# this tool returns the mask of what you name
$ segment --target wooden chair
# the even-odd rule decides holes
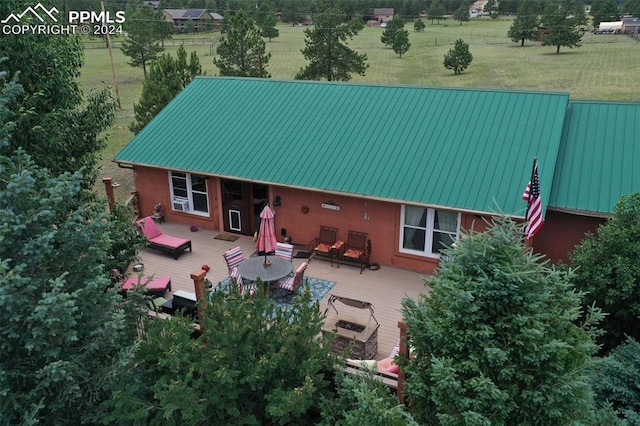
[[[320,225],[320,229],[319,236],[313,239],[308,245],[308,250],[310,254],[308,261],[310,261],[315,255],[319,255],[329,257],[333,260],[333,252],[332,254],[333,247],[337,240],[337,234],[338,228],[329,227]]]
[[[340,261],[345,262],[352,262],[356,264],[360,267],[360,273],[369,265],[371,250],[371,241],[367,238],[368,234],[361,232],[349,230],[345,249],[340,257]]]

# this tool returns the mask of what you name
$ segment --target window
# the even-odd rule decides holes
[[[203,176],[188,173],[174,172],[169,172],[171,185],[172,207],[173,211],[182,211],[196,214],[205,215],[209,215],[208,205],[207,178]]]
[[[458,233],[460,215],[456,212],[439,210],[416,206],[402,205],[401,215],[400,252],[420,255],[425,256],[438,256],[441,250],[446,247],[450,247],[452,243],[456,240]]]

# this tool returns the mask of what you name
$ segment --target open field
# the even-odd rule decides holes
[[[595,35],[587,32],[583,38],[583,46],[576,49],[561,48],[559,56],[555,54],[555,48],[535,42],[526,42],[524,48],[510,41],[506,36],[511,20],[475,20],[460,26],[456,21],[432,25],[426,20],[427,27],[423,33],[413,33],[413,22],[405,27],[410,30],[411,49],[401,58],[380,42],[381,28],[366,28],[349,44],[359,52],[367,54],[369,66],[364,77],[354,76],[353,81],[363,83],[505,88],[509,89],[570,92],[572,99],[640,101],[640,43],[624,35]],[[119,169],[110,160],[134,135],[126,128],[133,119],[133,104],[138,101],[141,91],[143,76],[141,68],[131,68],[115,39],[113,53],[122,107],[117,114],[117,121],[108,134],[109,147],[105,150],[102,176],[110,175],[122,185],[118,191],[118,197],[126,197],[133,188],[133,184],[130,170]],[[267,44],[267,49],[272,55],[267,68],[273,78],[291,79],[306,62],[300,51],[304,46],[304,27],[279,26],[280,36]],[[85,90],[112,83],[112,77],[109,53],[98,41],[86,42],[85,62],[80,83]],[[179,35],[165,44],[166,52],[174,53],[180,43],[184,41],[187,52],[196,51],[207,75],[217,75],[217,70],[212,62],[217,32],[200,38]],[[474,58],[469,68],[459,76],[442,66],[443,56],[458,37],[469,43]],[[225,100],[211,99],[222,106]]]

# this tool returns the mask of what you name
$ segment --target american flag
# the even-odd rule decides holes
[[[528,201],[527,216],[526,214],[527,224],[525,230],[525,235],[527,239],[531,239],[541,229],[543,224],[540,192],[540,188],[537,162],[535,163],[532,181],[528,183],[522,197],[524,201]]]

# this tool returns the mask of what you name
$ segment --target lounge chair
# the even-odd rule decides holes
[[[293,254],[294,246],[290,244],[278,242],[276,247],[275,256],[285,259],[291,262],[293,257]]]
[[[136,224],[144,235],[147,237],[151,248],[167,252],[173,255],[174,259],[178,259],[180,254],[187,249],[192,253],[192,244],[190,240],[171,236],[163,234],[158,226],[150,216],[144,218],[137,221]]]
[[[283,279],[279,282],[277,286],[282,289],[295,293],[297,292],[304,279],[304,273],[308,265],[305,261],[298,268],[293,276],[288,276]]]
[[[154,276],[150,277],[142,276],[132,276],[127,278],[122,282],[121,291],[126,294],[126,291],[132,289],[137,286],[143,286],[146,288],[146,292],[151,295],[157,297],[163,297],[167,291],[171,290],[171,277],[158,277]]]

